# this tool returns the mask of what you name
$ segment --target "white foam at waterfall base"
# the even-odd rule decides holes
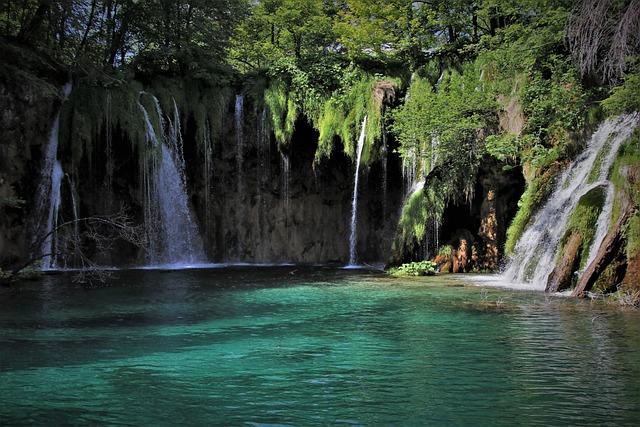
[[[350,255],[348,267],[356,266],[357,260],[357,219],[358,197],[359,176],[359,172],[362,153],[366,135],[367,116],[365,116],[362,123],[360,135],[358,141],[357,148],[356,165],[354,181],[354,186],[352,202],[352,211],[350,229]]]
[[[585,149],[558,178],[555,188],[545,204],[534,216],[517,243],[514,252],[502,276],[504,282],[531,283],[536,289],[544,290],[549,276],[554,268],[562,237],[565,233],[568,220],[582,196],[598,186],[609,188],[610,184],[607,180],[611,168],[621,144],[631,135],[639,120],[638,113],[624,115],[609,119],[602,123],[590,139]],[[605,237],[611,214],[611,205],[613,198],[608,196],[598,221],[598,226],[591,249],[590,261]],[[592,172],[595,167],[599,167],[598,174],[594,178]]]

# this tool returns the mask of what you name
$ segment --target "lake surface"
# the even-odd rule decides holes
[[[120,271],[104,285],[90,287],[72,284],[69,276],[49,276],[14,288],[0,288],[0,424],[16,424],[257,425],[637,425],[640,419],[640,312],[614,309],[604,304],[472,286],[461,286],[465,279],[450,277],[392,279],[375,272],[318,268],[282,267],[176,271]]]

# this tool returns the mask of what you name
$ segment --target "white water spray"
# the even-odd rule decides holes
[[[180,120],[177,108],[174,102],[174,117],[169,122],[169,131],[165,134],[163,115],[157,98],[149,94],[154,102],[161,134],[157,135],[146,108],[139,102],[139,107],[143,115],[146,131],[147,149],[151,154],[145,167],[151,168],[145,179],[145,221],[150,240],[150,254],[151,262],[178,265],[191,264],[205,261],[203,246],[196,224],[193,219],[186,189],[186,178],[183,166],[182,141],[180,129]]]
[[[546,203],[534,217],[516,245],[514,254],[503,274],[503,279],[513,282],[528,282],[533,284],[539,289],[544,290],[549,276],[555,266],[555,262],[561,239],[565,233],[568,221],[581,197],[596,187],[603,186],[607,188],[606,202],[599,217],[597,230],[590,250],[589,263],[593,259],[606,234],[610,220],[613,197],[611,186],[607,178],[620,146],[630,135],[639,122],[640,117],[637,113],[606,120],[592,136],[585,149],[560,176],[555,189]],[[599,167],[595,182],[589,179],[595,167]]]
[[[44,238],[39,250],[42,261],[42,270],[56,269],[56,232],[58,216],[61,203],[61,184],[64,173],[61,164],[57,158],[57,154],[59,142],[60,112],[59,110],[54,120],[44,152],[43,165],[36,198],[36,210],[39,222],[45,217],[45,222],[37,227],[36,238]],[[72,89],[72,84],[68,83],[62,88],[63,101],[67,99]]]

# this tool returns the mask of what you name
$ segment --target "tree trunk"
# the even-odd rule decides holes
[[[38,7],[36,11],[27,24],[22,27],[18,35],[18,39],[25,41],[32,41],[34,38],[38,30],[42,25],[45,18],[48,14],[50,10],[51,6],[52,0],[40,0]]]
[[[87,39],[88,35],[93,24],[94,19],[97,0],[92,0],[90,12],[87,24],[85,30],[76,54],[76,59],[81,55],[84,49]]]

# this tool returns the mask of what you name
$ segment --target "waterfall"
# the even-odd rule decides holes
[[[79,221],[79,212],[78,195],[76,187],[70,175],[66,174],[68,182],[72,205],[72,211],[74,223],[74,241],[78,242],[80,234],[78,219]]]
[[[357,218],[359,173],[361,158],[366,136],[366,131],[367,117],[366,115],[362,122],[360,135],[358,140],[356,161],[356,165],[354,181],[354,186],[352,202],[351,227],[350,228],[350,240],[349,265],[352,266],[356,265],[357,257],[356,249],[357,243]]]
[[[51,174],[51,185],[49,193],[48,208],[49,206],[45,232],[45,238],[42,245],[41,252],[43,256],[42,261],[42,269],[45,270],[57,268],[57,256],[56,252],[57,234],[56,230],[58,222],[58,215],[61,203],[61,188],[62,178],[64,174],[60,162],[55,159]]]
[[[387,207],[388,177],[388,157],[387,136],[383,123],[381,132],[382,134],[382,153],[381,157],[382,169],[382,216],[384,222],[387,216]]]
[[[145,224],[150,240],[150,258],[153,263],[176,264],[191,264],[205,261],[203,246],[196,223],[194,222],[186,189],[186,182],[179,113],[174,100],[174,115],[165,134],[163,114],[158,100],[153,95],[149,95],[153,100],[158,118],[160,136],[156,132],[147,111],[140,101],[138,105],[144,117],[147,143],[145,160],[149,169],[145,174],[144,184],[145,190]]]
[[[437,152],[439,144],[440,141],[438,136],[437,135],[433,135],[431,139],[431,147],[430,151],[431,153],[429,173],[432,172],[435,167],[438,160],[438,154]]]
[[[105,153],[106,157],[105,188],[107,194],[110,194],[112,190],[114,167],[113,154],[113,138],[112,131],[113,127],[112,112],[112,98],[111,91],[108,91],[106,96],[105,115]]]
[[[204,123],[204,129],[202,133],[202,148],[204,152],[204,166],[203,170],[204,176],[204,208],[205,228],[206,235],[212,235],[212,215],[210,215],[211,209],[211,183],[214,172],[213,161],[213,147],[211,138],[209,118],[205,118]]]
[[[415,147],[410,147],[404,154],[402,158],[402,172],[404,187],[404,194],[403,194],[405,198],[411,194],[411,189],[415,182],[417,171],[417,155]]]
[[[285,222],[286,226],[288,226],[291,200],[290,187],[291,172],[290,171],[290,157],[281,151],[282,175],[282,188],[284,208]]]
[[[258,181],[261,186],[266,184],[269,180],[271,171],[270,170],[271,149],[270,144],[269,131],[267,121],[267,109],[263,108],[257,121],[257,127],[256,131],[257,135],[258,163]]]
[[[256,109],[257,125],[256,131],[257,137],[258,167],[256,184],[257,204],[255,224],[256,224],[256,233],[258,237],[258,250],[256,251],[258,258],[262,261],[267,261],[266,248],[269,246],[268,239],[264,234],[266,219],[265,217],[268,211],[265,197],[264,196],[264,189],[268,184],[270,180],[270,166],[271,152],[267,121],[267,110],[264,106],[260,114]]]
[[[608,189],[606,200],[598,220],[598,224],[588,260],[590,263],[606,234],[610,220],[613,197],[611,184],[606,180],[621,144],[629,137],[639,121],[638,113],[606,120],[593,134],[584,150],[559,177],[555,188],[545,204],[532,219],[517,244],[513,255],[503,274],[503,278],[510,281],[532,283],[541,289],[545,288],[549,276],[555,266],[555,261],[561,240],[566,230],[567,223],[580,198],[594,188],[604,186]],[[593,172],[598,173],[593,181]]]
[[[243,159],[244,153],[244,135],[243,130],[244,96],[240,94],[235,97],[234,119],[236,142],[236,184],[235,223],[235,229],[236,233],[235,242],[235,255],[238,261],[242,258],[242,245],[243,239],[241,235],[242,228],[241,225],[245,220],[244,215],[245,213],[243,208],[244,198],[244,180],[243,173],[244,163]]]
[[[36,209],[35,207],[37,225],[34,240],[43,239],[38,249],[42,262],[42,270],[56,269],[56,231],[59,211],[61,203],[61,184],[64,173],[57,156],[59,141],[60,115],[62,111],[58,111],[55,117],[44,153],[40,181],[36,195]],[[72,84],[68,83],[62,88],[63,102],[67,99],[72,89]]]
[[[243,178],[243,147],[244,143],[243,126],[243,118],[244,100],[243,95],[237,95],[235,101],[234,121],[236,132],[236,156],[237,176],[238,194],[242,194]]]

